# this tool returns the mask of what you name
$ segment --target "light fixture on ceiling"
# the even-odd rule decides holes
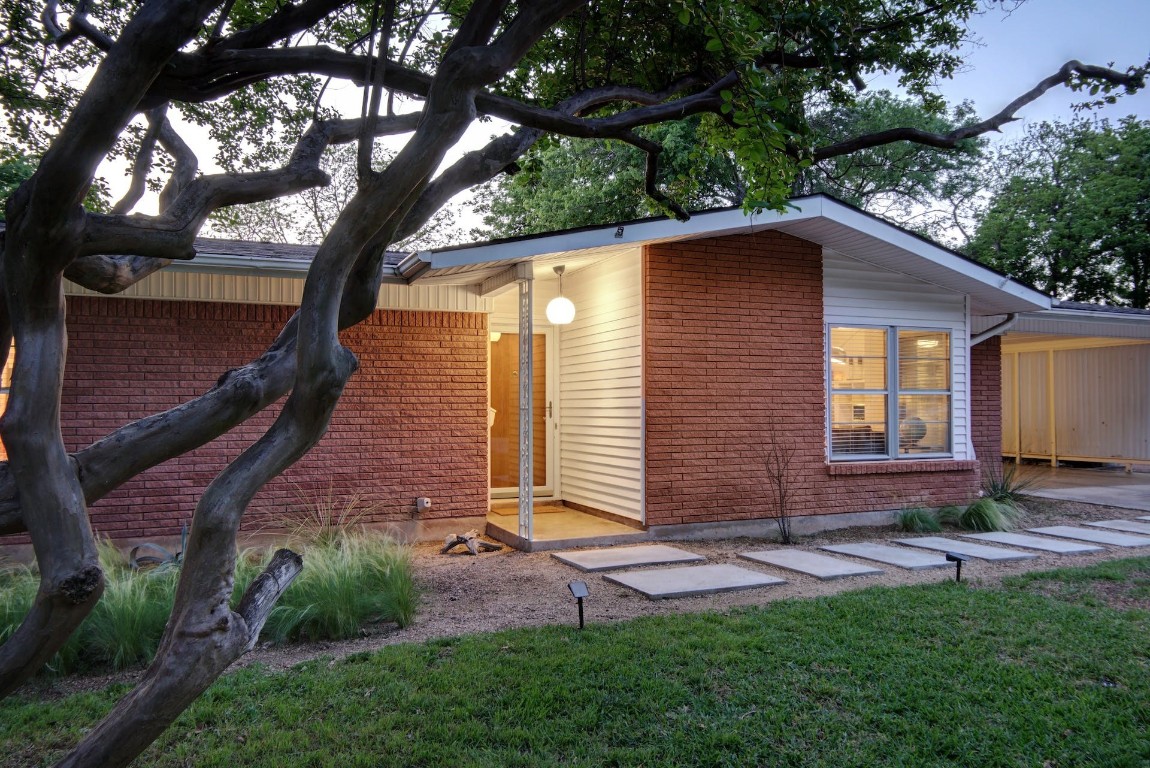
[[[575,316],[575,306],[571,301],[562,295],[562,277],[566,268],[561,265],[553,268],[559,279],[559,294],[549,302],[546,308],[546,316],[549,322],[555,325],[571,324]]]
[[[489,334],[489,339],[491,343],[497,343],[501,340],[502,333],[498,331],[491,331]]]
[[[916,342],[917,346],[922,349],[932,349],[938,346],[939,342],[937,339],[931,338],[919,338]]]

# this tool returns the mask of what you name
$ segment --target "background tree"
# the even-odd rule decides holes
[[[1031,127],[1023,139],[1005,148],[998,156],[991,181],[993,191],[967,249],[972,256],[1058,298],[1145,308],[1150,306],[1150,123],[1129,117],[1117,122],[1080,120],[1070,124],[1042,123]]]
[[[13,334],[17,348],[9,403],[0,425],[10,459],[0,467],[0,533],[29,532],[39,567],[40,588],[23,623],[0,648],[0,695],[11,691],[48,660],[98,601],[104,585],[87,506],[130,478],[212,440],[274,403],[278,410],[270,428],[212,481],[196,505],[170,619],[153,662],[139,682],[61,764],[115,766],[128,763],[230,664],[254,644],[272,604],[300,567],[299,557],[284,551],[232,606],[236,535],[250,499],[319,441],[357,361],[337,335],[375,310],[387,246],[418,231],[448,199],[507,170],[544,134],[623,141],[645,153],[644,192],[680,218],[687,213],[658,183],[661,146],[642,129],[709,113],[723,120],[713,140],[739,162],[751,205],[782,206],[800,167],[901,140],[949,148],[1013,119],[1016,111],[1054,86],[1090,83],[1115,91],[1142,87],[1143,69],[1121,71],[1069,62],[998,114],[943,135],[901,125],[823,145],[814,140],[803,106],[812,97],[849,105],[865,73],[895,71],[914,94],[960,64],[954,50],[977,0],[814,0],[798,4],[632,0],[457,0],[301,1],[201,0],[102,3],[12,0],[0,8],[6,20],[0,86],[11,134],[40,164],[7,201],[0,344]],[[330,183],[319,162],[329,145],[357,145],[357,187],[319,245],[304,285],[301,305],[263,356],[223,374],[211,390],[170,410],[129,424],[69,455],[61,437],[61,386],[67,354],[63,278],[112,294],[177,260],[195,259],[194,241],[212,211],[271,200]],[[107,213],[81,206],[107,157],[131,159],[131,188]],[[500,117],[518,127],[441,168],[449,151],[480,116]],[[198,123],[210,132],[221,173],[200,173],[195,152],[178,134],[183,120]],[[338,115],[322,98],[329,78],[364,87],[358,115]],[[372,146],[383,135],[407,136],[385,168],[372,168]],[[159,189],[157,214],[134,211],[149,183]],[[76,72],[92,73],[83,90],[71,86]]]

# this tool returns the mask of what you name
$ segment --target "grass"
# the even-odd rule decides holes
[[[901,509],[896,516],[896,527],[901,531],[913,533],[930,533],[942,531],[938,516],[931,510],[919,507]]]
[[[1021,517],[1021,510],[1011,502],[999,501],[989,497],[983,497],[970,504],[958,514],[956,524],[960,529],[980,532],[1001,531],[1007,531],[1015,529]]]
[[[1029,577],[992,590],[951,583],[864,591],[714,614],[653,617],[622,623],[521,630],[393,647],[336,661],[314,660],[283,674],[249,668],[220,680],[140,759],[143,766],[437,766],[877,766],[1144,766],[1150,763],[1150,646],[1150,613],[1044,596],[1031,586],[1108,580],[1118,573],[1150,572],[1150,557],[1062,574]],[[0,703],[0,744],[14,765],[42,765],[60,756],[125,688],[45,703],[26,698]]]
[[[325,640],[357,637],[369,623],[386,621],[405,626],[413,620],[419,599],[408,549],[385,537],[346,533],[303,548],[305,568],[278,603],[263,630],[264,639],[279,642],[291,639]],[[110,667],[116,670],[147,663],[152,659],[169,616],[179,572],[173,568],[133,572],[113,545],[103,543],[100,552],[106,579],[105,593],[93,611],[48,666],[46,672],[61,674]],[[35,595],[39,576],[32,570],[22,567],[0,572],[0,641],[18,627]],[[268,555],[251,549],[238,557],[233,604],[237,604],[248,584],[262,569]]]

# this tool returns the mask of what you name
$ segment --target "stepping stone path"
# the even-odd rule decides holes
[[[725,564],[639,570],[603,576],[604,580],[637,590],[651,599],[661,599],[692,596],[748,589],[772,585],[785,584],[785,580],[737,566]]]
[[[665,545],[644,545],[642,546],[618,547],[555,553],[551,554],[554,558],[585,572],[594,572],[649,565],[700,562],[704,561],[705,557],[680,549]]]
[[[1088,522],[1087,525],[1100,528],[1109,529],[1138,534],[1150,535],[1150,521],[1143,521],[1109,520],[1107,521]]]
[[[1046,538],[1016,533],[1004,532],[986,532],[988,533],[962,534],[962,537],[1039,550],[1046,552],[1061,554],[1076,554],[1103,551],[1103,547],[1057,539]]]
[[[1053,526],[1028,529],[1030,532],[1121,547],[1135,547],[1150,546],[1150,537],[1142,536],[1096,528],[1089,528],[1070,526]]]
[[[920,537],[918,538],[898,539],[894,540],[901,544],[944,552],[949,552],[990,561],[1005,561],[1031,559],[1038,557],[1033,553],[988,546],[942,537]]]
[[[823,550],[871,560],[912,570],[953,567],[951,563],[947,562],[944,557],[881,544],[861,542],[836,545],[830,545],[819,547]]]
[[[813,576],[823,580],[829,580],[852,576],[883,573],[881,569],[871,567],[840,559],[796,549],[777,549],[775,550],[741,553],[739,557],[756,562],[767,564]]]

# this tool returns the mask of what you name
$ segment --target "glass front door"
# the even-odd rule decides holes
[[[491,417],[490,438],[490,483],[494,496],[517,496],[519,480],[519,334],[506,332],[492,335],[499,338],[490,342],[490,407],[494,412]],[[546,494],[550,490],[548,480],[550,421],[550,404],[547,377],[547,334],[533,334],[533,476],[536,493]]]

